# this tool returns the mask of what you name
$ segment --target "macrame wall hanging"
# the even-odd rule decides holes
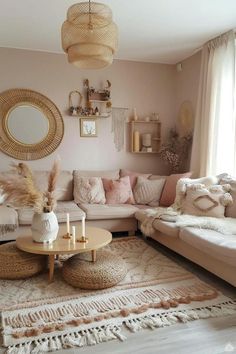
[[[112,110],[112,131],[114,134],[114,143],[117,151],[121,151],[123,149],[124,145],[125,124],[126,123],[127,115],[128,108],[117,108],[113,107]]]

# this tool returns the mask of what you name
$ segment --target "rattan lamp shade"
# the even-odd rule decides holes
[[[117,49],[118,43],[118,30],[116,25],[112,20],[112,13],[109,7],[103,4],[99,3],[82,2],[82,3],[75,4],[68,9],[67,15],[67,19],[62,26],[62,45],[63,49],[68,55],[68,61],[80,68],[89,69],[95,69],[102,68],[111,64],[113,60],[113,56]]]

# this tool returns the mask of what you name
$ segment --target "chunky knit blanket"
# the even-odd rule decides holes
[[[163,208],[159,207],[157,208],[149,209],[143,212],[146,216],[141,225],[141,230],[146,236],[150,236],[156,231],[154,221],[158,219],[169,222],[173,222],[179,227],[193,227],[214,230],[227,235],[231,234],[236,235],[236,219],[227,217],[223,218],[207,217],[182,214],[174,208],[171,207],[167,208]]]

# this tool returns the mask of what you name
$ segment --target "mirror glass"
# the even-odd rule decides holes
[[[19,105],[11,110],[8,116],[7,123],[7,127],[9,132],[13,138],[22,144],[35,144],[39,143],[47,136],[49,128],[49,123],[47,118],[40,109],[34,106],[28,105]]]

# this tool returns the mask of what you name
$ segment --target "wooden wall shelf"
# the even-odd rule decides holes
[[[130,125],[130,136],[131,150],[130,148],[131,153],[140,154],[158,154],[161,146],[161,122],[156,120],[151,121],[139,120],[134,120],[129,123]],[[151,145],[152,151],[142,151],[142,134],[147,134],[145,133],[149,133],[152,135],[151,140]],[[134,144],[134,132],[138,132],[139,134],[139,151],[136,151]]]

